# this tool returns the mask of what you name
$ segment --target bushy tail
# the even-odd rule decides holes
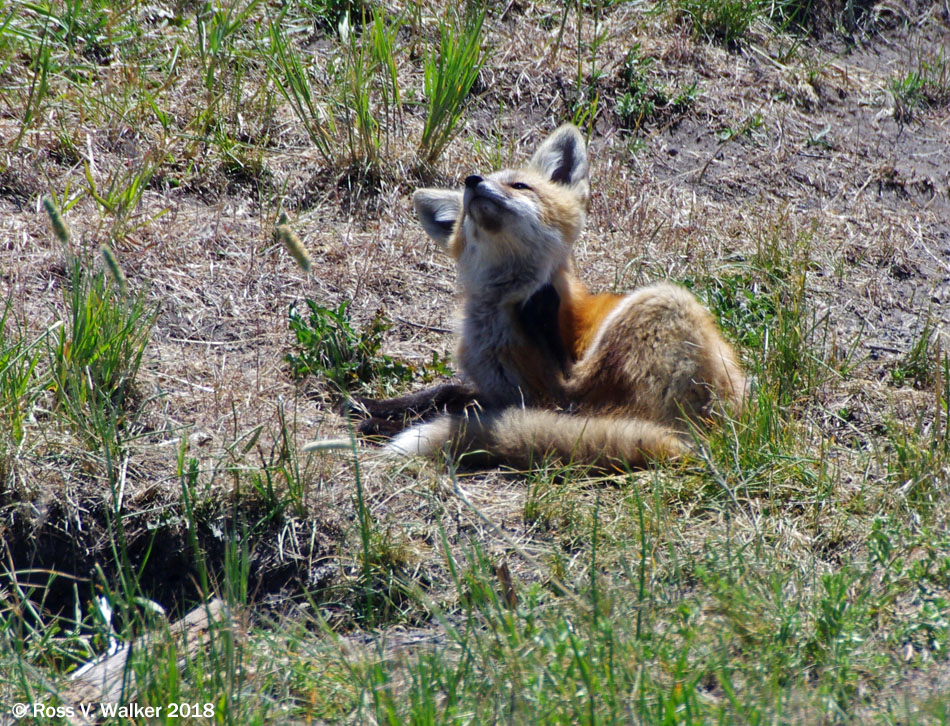
[[[590,465],[607,469],[645,466],[649,461],[667,459],[685,453],[688,447],[678,435],[669,428],[644,420],[616,418],[604,416],[583,416],[538,409],[510,408],[498,412],[444,417],[403,431],[386,446],[387,451],[393,454],[431,456],[445,448],[457,455],[466,453],[465,462],[476,467],[502,463],[517,468],[527,468],[551,457],[567,462]]]

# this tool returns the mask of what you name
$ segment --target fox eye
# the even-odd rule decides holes
[[[522,182],[513,182],[509,185],[511,189],[520,190],[526,190],[530,191],[532,189],[529,185]]]

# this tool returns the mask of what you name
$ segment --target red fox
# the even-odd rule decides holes
[[[424,229],[456,261],[462,313],[458,361],[481,406],[461,415],[446,415],[403,431],[386,446],[389,453],[431,455],[449,446],[459,453],[477,453],[492,462],[525,468],[547,456],[603,467],[643,466],[650,460],[674,457],[689,449],[690,425],[703,425],[718,414],[723,403],[736,412],[744,403],[746,382],[735,352],[720,334],[710,313],[684,288],[663,281],[626,294],[591,294],[574,272],[571,248],[584,227],[589,203],[588,160],[584,138],[575,126],[563,125],[544,141],[524,168],[467,177],[463,191],[422,189],[412,199]]]

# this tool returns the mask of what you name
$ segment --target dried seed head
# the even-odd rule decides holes
[[[59,211],[49,198],[44,198],[43,205],[50,219],[55,236],[64,244],[68,244],[69,238],[69,231]]]
[[[119,288],[121,294],[126,295],[126,279],[122,270],[111,248],[107,245],[103,244],[100,248],[100,252],[106,265]]]
[[[304,272],[309,272],[311,264],[310,255],[297,235],[287,224],[282,224],[277,227],[277,235],[279,240]]]

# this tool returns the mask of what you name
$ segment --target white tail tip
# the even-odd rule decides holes
[[[433,456],[451,437],[451,417],[447,417],[412,427],[400,433],[388,443],[384,449],[385,453],[396,456]]]

